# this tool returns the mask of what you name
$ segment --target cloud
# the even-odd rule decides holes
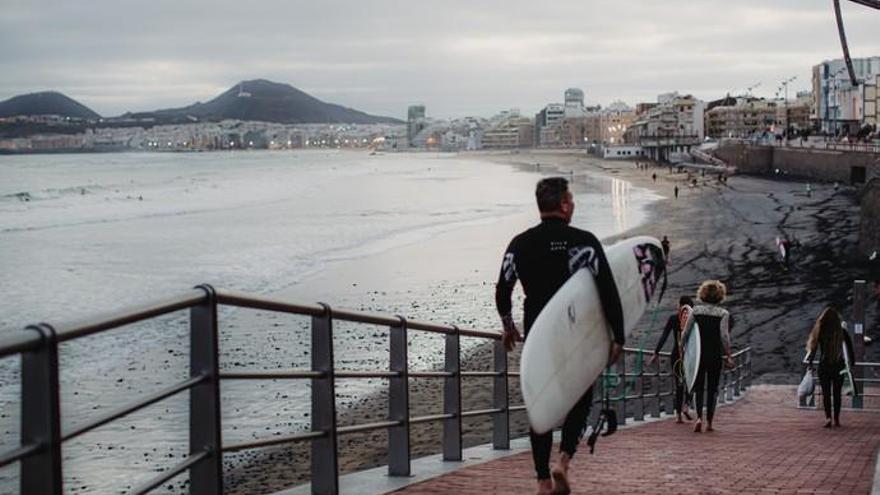
[[[606,104],[619,98],[632,103],[675,89],[709,99],[762,80],[763,95],[772,96],[780,80],[798,74],[798,89],[808,88],[811,65],[841,55],[831,5],[825,0],[740,1],[614,0],[533,2],[525,0],[452,1],[432,3],[395,0],[355,1],[329,0],[320,2],[270,0],[259,2],[153,0],[148,3],[113,0],[81,2],[7,0],[0,14],[0,99],[35,90],[58,89],[107,115],[182,105],[211,98],[241,79],[262,78],[291,83],[324,99],[373,113],[401,116],[410,103],[425,103],[433,116],[489,115],[503,108],[519,107],[526,112],[537,111],[544,103],[559,101],[566,86],[583,87],[589,101]],[[880,42],[875,34],[880,12],[845,2],[844,13],[853,56],[880,55]]]

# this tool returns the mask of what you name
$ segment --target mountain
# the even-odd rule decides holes
[[[212,100],[205,103],[196,103],[186,107],[125,115],[138,118],[153,117],[158,121],[169,122],[183,122],[197,120],[216,121],[226,119],[230,119],[284,123],[336,123],[359,124],[384,123],[402,123],[400,120],[388,117],[376,116],[338,105],[324,102],[305,93],[288,84],[277,83],[262,79],[242,81]]]
[[[58,92],[52,91],[47,91],[16,96],[4,101],[0,102],[0,118],[21,115],[33,116],[38,115],[56,115],[87,120],[96,120],[102,117],[84,105]]]

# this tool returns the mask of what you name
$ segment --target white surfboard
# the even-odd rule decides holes
[[[784,244],[780,238],[776,236],[776,244],[782,259],[784,260],[786,257],[786,249]]]
[[[690,333],[687,336],[687,340],[684,344],[683,355],[683,364],[684,378],[688,393],[692,391],[697,377],[701,356],[701,344],[699,328],[695,321]]]
[[[538,433],[545,433],[561,423],[569,411],[596,379],[606,366],[612,340],[610,327],[606,322],[594,277],[590,271],[582,268],[570,277],[545,306],[532,326],[522,352],[521,366],[521,385],[527,412],[532,429]],[[625,240],[604,249],[621,299],[624,316],[625,334],[629,334],[647,307],[662,275],[663,255],[660,242],[653,237],[641,236]]]

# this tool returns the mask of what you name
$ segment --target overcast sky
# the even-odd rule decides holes
[[[841,56],[831,0],[518,0],[420,1],[320,0],[216,1],[155,0],[136,2],[125,0],[2,0],[0,20],[0,100],[22,93],[51,89],[61,91],[107,117],[131,110],[153,110],[209,100],[240,80],[262,78],[289,83],[321,99],[381,115],[404,117],[407,105],[422,103],[431,117],[488,116],[512,106],[532,114],[549,102],[559,102],[566,87],[582,87],[588,103],[655,101],[657,93],[676,90],[710,100],[761,82],[754,94],[773,97],[783,79],[797,75],[791,89],[808,89],[812,64]],[[844,16],[853,57],[880,55],[880,12],[845,1]]]

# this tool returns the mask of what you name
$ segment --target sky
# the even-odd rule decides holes
[[[588,104],[655,102],[657,94],[675,90],[708,100],[739,93],[760,82],[753,95],[775,97],[781,81],[796,76],[789,91],[809,89],[812,66],[824,60],[842,57],[831,0],[484,0],[402,1],[380,0],[255,0],[249,1],[122,0],[3,0],[0,10],[0,100],[30,92],[56,89],[105,116],[180,106],[211,99],[241,80],[262,78],[290,84],[321,99],[376,114],[405,118],[407,105],[424,103],[429,117],[490,116],[503,109],[518,108],[527,115],[539,111],[546,103],[561,102],[567,87],[583,88]],[[880,11],[844,1],[843,12],[852,57],[880,56]]]

